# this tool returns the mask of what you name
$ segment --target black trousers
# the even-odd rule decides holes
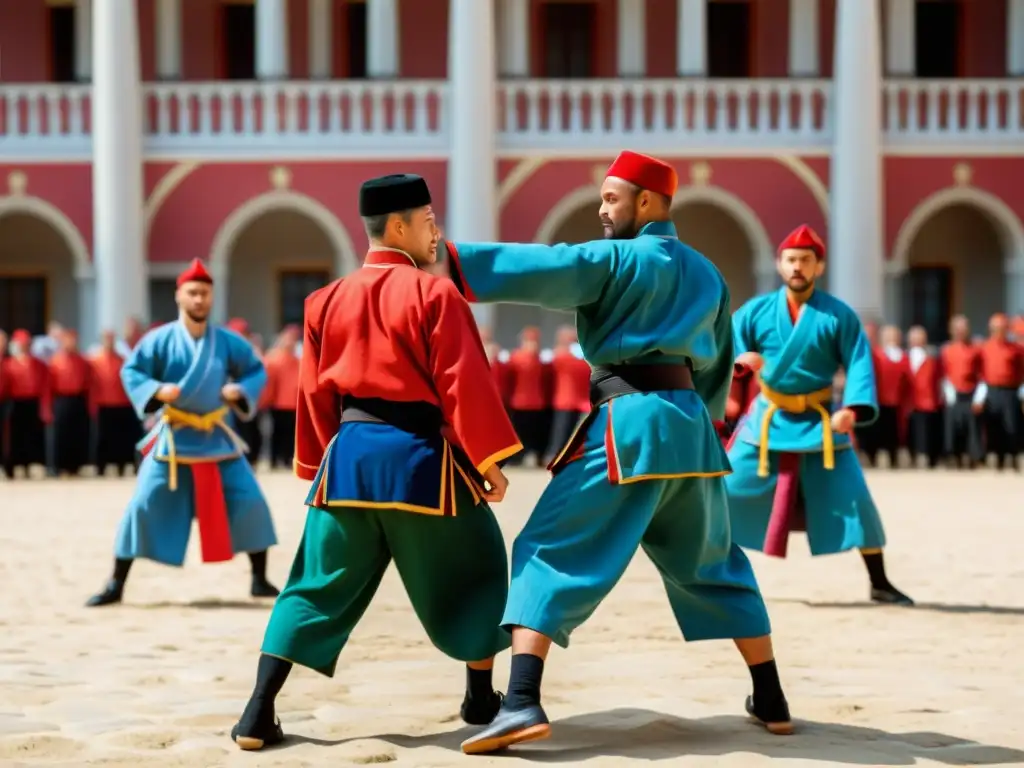
[[[290,468],[293,463],[295,447],[296,410],[272,409],[270,413],[272,426],[271,430],[270,453],[272,467],[283,467]]]

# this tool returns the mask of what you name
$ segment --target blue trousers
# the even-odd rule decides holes
[[[135,492],[120,523],[115,540],[115,558],[143,558],[174,566],[181,566],[184,562],[194,516],[194,487],[191,469],[187,464],[178,464],[177,490],[169,489],[169,465],[165,462],[155,460],[151,453],[141,462]],[[232,545],[234,553],[262,551],[278,543],[269,508],[248,462],[242,457],[219,463],[229,522]]]
[[[834,554],[856,548],[867,549],[884,547],[886,540],[881,518],[873,501],[855,451],[847,448],[835,451],[835,467],[831,470],[824,469],[822,452],[809,452],[801,455],[800,483],[805,511],[808,542],[812,555]],[[737,439],[733,444],[729,456],[734,472],[726,478],[733,537],[740,546],[762,552],[773,503],[778,476],[779,452],[769,451],[769,477],[763,478],[757,476],[759,447]]]
[[[745,554],[731,540],[723,477],[685,477],[612,485],[607,478],[607,458],[602,439],[588,439],[583,456],[556,474],[513,545],[510,588],[502,624],[505,629],[522,626],[544,634],[561,647],[568,647],[571,632],[586,621],[622,576],[638,548],[642,547],[660,572],[673,613],[686,640],[749,638],[770,634],[769,617],[750,564]]]

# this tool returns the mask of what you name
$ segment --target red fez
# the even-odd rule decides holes
[[[674,196],[678,186],[678,176],[676,170],[670,165],[662,161],[649,156],[627,150],[620,153],[607,172],[606,177],[617,177],[650,191],[664,195],[670,198]]]
[[[32,338],[31,334],[27,330],[21,329],[17,329],[12,334],[10,338],[11,342],[22,347],[27,347],[31,344]]]
[[[800,225],[783,240],[778,249],[779,256],[784,250],[791,249],[805,249],[813,251],[819,260],[824,260],[826,251],[824,243],[822,240],[812,228],[806,225]]]
[[[194,258],[188,268],[178,276],[176,286],[181,287],[184,283],[191,282],[203,282],[211,284],[214,283],[212,277],[199,259]]]
[[[229,320],[226,327],[242,336],[248,336],[250,329],[249,325],[246,320],[239,318],[234,318]]]

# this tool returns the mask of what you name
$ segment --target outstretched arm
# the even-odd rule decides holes
[[[501,243],[445,243],[450,264],[451,278],[465,298],[472,302],[506,302],[532,304],[551,309],[571,310],[588,305],[598,300],[621,260],[622,242],[609,240],[590,242],[578,245],[548,245]]]

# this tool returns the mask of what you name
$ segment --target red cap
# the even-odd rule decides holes
[[[606,177],[617,177],[634,184],[644,189],[670,197],[674,196],[678,186],[678,174],[672,166],[658,159],[645,155],[626,150],[620,153],[606,173]]]
[[[825,246],[822,240],[812,228],[807,225],[800,225],[783,240],[778,249],[779,256],[784,250],[791,249],[805,249],[813,251],[819,260],[824,260],[826,252]]]
[[[227,328],[243,336],[248,336],[250,331],[250,327],[246,320],[241,318],[232,318],[226,325]]]
[[[10,338],[11,342],[20,346],[26,348],[31,344],[32,338],[31,334],[26,329],[17,329],[12,334]]]
[[[181,287],[184,283],[191,282],[205,282],[210,284],[214,283],[212,277],[199,259],[194,258],[188,268],[179,275],[176,283],[177,287]]]

